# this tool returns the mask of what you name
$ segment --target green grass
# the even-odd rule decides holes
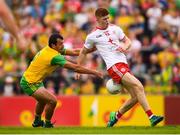
[[[115,127],[111,128],[101,127],[57,127],[50,129],[39,128],[23,127],[0,127],[0,134],[177,134],[179,133],[180,135],[180,126],[168,126],[156,127],[152,127],[128,126],[125,126],[121,127]]]

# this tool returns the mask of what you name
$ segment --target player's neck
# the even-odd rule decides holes
[[[103,26],[98,24],[96,26],[97,29],[104,30],[108,28],[108,24],[107,26]]]

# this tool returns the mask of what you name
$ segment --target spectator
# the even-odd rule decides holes
[[[5,81],[3,87],[3,96],[13,96],[17,94],[18,94],[18,90],[16,86],[13,78],[11,77],[13,76],[7,76],[5,79]]]
[[[176,93],[180,93],[180,58],[177,58],[175,63],[172,68],[172,84],[173,82],[172,86],[173,84],[173,89],[175,93],[178,92]]]

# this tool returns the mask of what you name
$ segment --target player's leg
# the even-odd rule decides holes
[[[134,106],[138,101],[136,97],[136,95],[133,90],[132,91],[129,87],[125,87],[128,92],[130,93],[131,97],[131,98],[126,101],[125,100],[125,104],[124,102],[123,104],[117,112],[111,112],[110,115],[110,119],[107,126],[110,127],[112,127],[118,120],[119,119],[120,119],[122,115]]]
[[[33,84],[28,83],[25,77],[24,76],[21,78],[20,85],[24,92],[30,96],[31,96],[35,95],[38,89],[42,87],[44,87],[43,83],[39,83]],[[35,127],[43,126],[44,125],[44,121],[41,120],[41,115],[44,109],[46,103],[42,100],[37,100],[36,98],[37,102],[35,112],[35,120],[33,122],[32,126]]]
[[[33,127],[37,127],[45,125],[44,124],[44,123],[41,119],[42,114],[45,107],[46,103],[43,99],[42,97],[41,99],[41,93],[39,96],[39,90],[36,90],[31,96],[35,98],[37,102],[36,104],[35,111],[35,119],[32,125]]]
[[[143,85],[141,83],[138,79],[128,72],[122,77],[122,82],[125,87],[128,87],[132,89],[132,91],[133,89],[135,93],[138,100],[138,101],[148,116],[151,122],[151,125],[154,126],[158,123],[163,120],[163,117],[159,116],[155,116],[152,112],[148,102],[145,94]]]
[[[125,87],[129,87],[129,88],[133,89],[139,102],[142,107],[143,107],[144,111],[146,111],[150,110],[150,107],[148,101],[147,101],[143,86],[139,80],[128,72],[123,76],[122,81],[122,82]]]
[[[118,111],[119,113],[123,114],[133,107],[138,101],[135,93],[134,90],[127,86],[123,86],[127,91],[130,95],[131,96],[130,99],[129,99],[126,101],[125,102]]]
[[[109,75],[112,77],[113,81],[115,81],[117,83],[121,83],[122,86],[123,85],[123,87],[125,87],[130,94],[131,96],[131,98],[124,103],[120,109],[116,112],[111,112],[110,114],[110,118],[108,122],[108,127],[112,127],[123,114],[127,111],[133,106],[137,103],[137,98],[135,93],[132,89],[131,91],[131,87],[122,84],[122,79],[125,74],[130,71],[128,65],[124,63],[118,63],[114,65],[110,68],[108,70]]]
[[[35,109],[35,118],[33,123],[32,126],[35,127],[43,126],[44,124],[44,122],[45,121],[41,120],[41,116],[43,112],[44,108],[46,104],[45,102],[41,101],[37,101]]]
[[[42,114],[46,104],[44,101],[37,101],[35,111],[35,116],[40,117]]]
[[[124,63],[118,63],[114,65],[109,69],[108,70],[109,75],[112,77],[115,82],[119,83],[121,82],[129,91],[129,92],[133,90],[135,94],[138,101],[146,113],[149,117],[151,122],[152,127],[161,121],[162,121],[163,117],[159,116],[154,116],[152,112],[149,105],[144,92],[144,88],[140,81],[133,76],[133,75],[129,73],[130,71],[128,65]],[[126,106],[121,109],[125,111],[129,108],[125,109],[126,107],[130,107],[132,100],[128,101],[124,104]],[[111,119],[111,114],[110,116],[110,121]],[[132,96],[132,93],[131,94]],[[133,104],[132,105],[133,107]]]
[[[51,124],[51,119],[53,115],[55,107],[56,107],[57,101],[55,96],[49,92],[43,87],[39,88],[32,96],[41,104],[37,104],[41,106],[39,107],[43,107],[44,102],[46,104],[45,111],[45,125],[43,126],[48,127],[53,127],[52,122]],[[42,110],[38,108],[37,111],[42,111]]]
[[[126,112],[134,106],[138,101],[135,93],[130,87],[124,86],[125,89],[126,87],[126,89],[130,95],[131,96],[130,99],[126,100],[124,104],[123,102],[123,104],[117,112],[117,116],[116,116],[118,119]]]

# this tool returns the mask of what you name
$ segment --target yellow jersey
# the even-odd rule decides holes
[[[39,83],[43,81],[45,77],[46,77],[50,74],[59,66],[63,67],[66,62],[66,60],[63,55],[62,55],[57,51],[53,49],[48,46],[46,46],[46,47],[39,51],[34,58],[27,69],[24,73],[23,75],[28,82],[29,83]]]

